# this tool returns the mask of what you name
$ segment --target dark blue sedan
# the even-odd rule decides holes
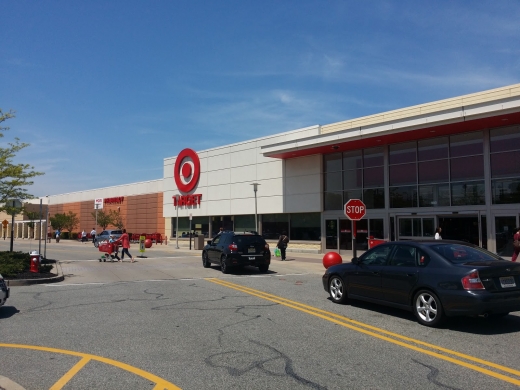
[[[345,263],[329,267],[322,278],[324,288],[335,303],[346,303],[349,299],[366,301],[412,311],[421,324],[432,327],[439,326],[447,316],[488,316],[501,317],[515,311],[520,311],[520,263],[508,261],[492,253],[471,244],[455,241],[439,240],[437,241],[398,241],[381,244],[369,250],[358,258],[353,258],[351,263]]]

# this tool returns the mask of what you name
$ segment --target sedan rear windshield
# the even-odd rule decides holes
[[[432,249],[446,259],[453,263],[480,262],[503,260],[503,259],[496,255],[481,248],[455,244],[438,244],[430,246]]]

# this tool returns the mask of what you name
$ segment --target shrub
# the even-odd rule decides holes
[[[28,253],[18,252],[0,252],[0,274],[5,277],[10,277],[29,269],[30,267],[30,256]]]

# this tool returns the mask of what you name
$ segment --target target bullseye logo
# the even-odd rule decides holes
[[[181,151],[176,160],[174,170],[174,176],[177,187],[179,190],[186,193],[192,191],[197,186],[200,175],[200,161],[196,152],[188,148]]]

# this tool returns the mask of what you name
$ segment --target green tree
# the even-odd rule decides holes
[[[27,224],[30,229],[32,229],[32,238],[34,238],[34,234],[35,220],[39,219],[39,214],[38,212],[30,211],[26,213],[27,218],[31,221],[28,223]]]
[[[111,220],[111,224],[118,228],[119,229],[123,229],[124,225],[123,217],[122,216],[120,212],[121,211],[111,210],[110,213]]]
[[[63,226],[66,229],[71,233],[79,223],[80,221],[76,214],[71,211],[69,211],[65,216],[65,222]],[[69,234],[69,238],[71,238],[71,234]]]
[[[102,227],[103,231],[104,230],[106,229],[108,225],[112,224],[112,218],[110,213],[103,210],[98,210],[97,213],[97,224]],[[96,212],[92,212],[91,214],[94,219],[96,219]]]
[[[67,215],[58,213],[51,217],[50,218],[51,225],[54,230],[58,230],[59,229],[60,231],[66,226],[67,222]]]
[[[9,205],[5,202],[11,199],[17,199],[21,200],[34,198],[28,193],[25,187],[33,184],[32,178],[36,176],[43,175],[44,173],[35,171],[33,166],[26,164],[15,164],[13,160],[19,151],[29,146],[29,144],[20,142],[19,138],[15,138],[14,143],[7,143],[7,147],[0,147],[0,211],[4,211],[13,212],[13,210],[9,210]],[[10,111],[5,113],[0,108],[0,124],[9,119],[15,117],[14,112]],[[0,138],[4,137],[4,132],[10,128],[0,126]],[[17,210],[19,213],[21,210]]]

